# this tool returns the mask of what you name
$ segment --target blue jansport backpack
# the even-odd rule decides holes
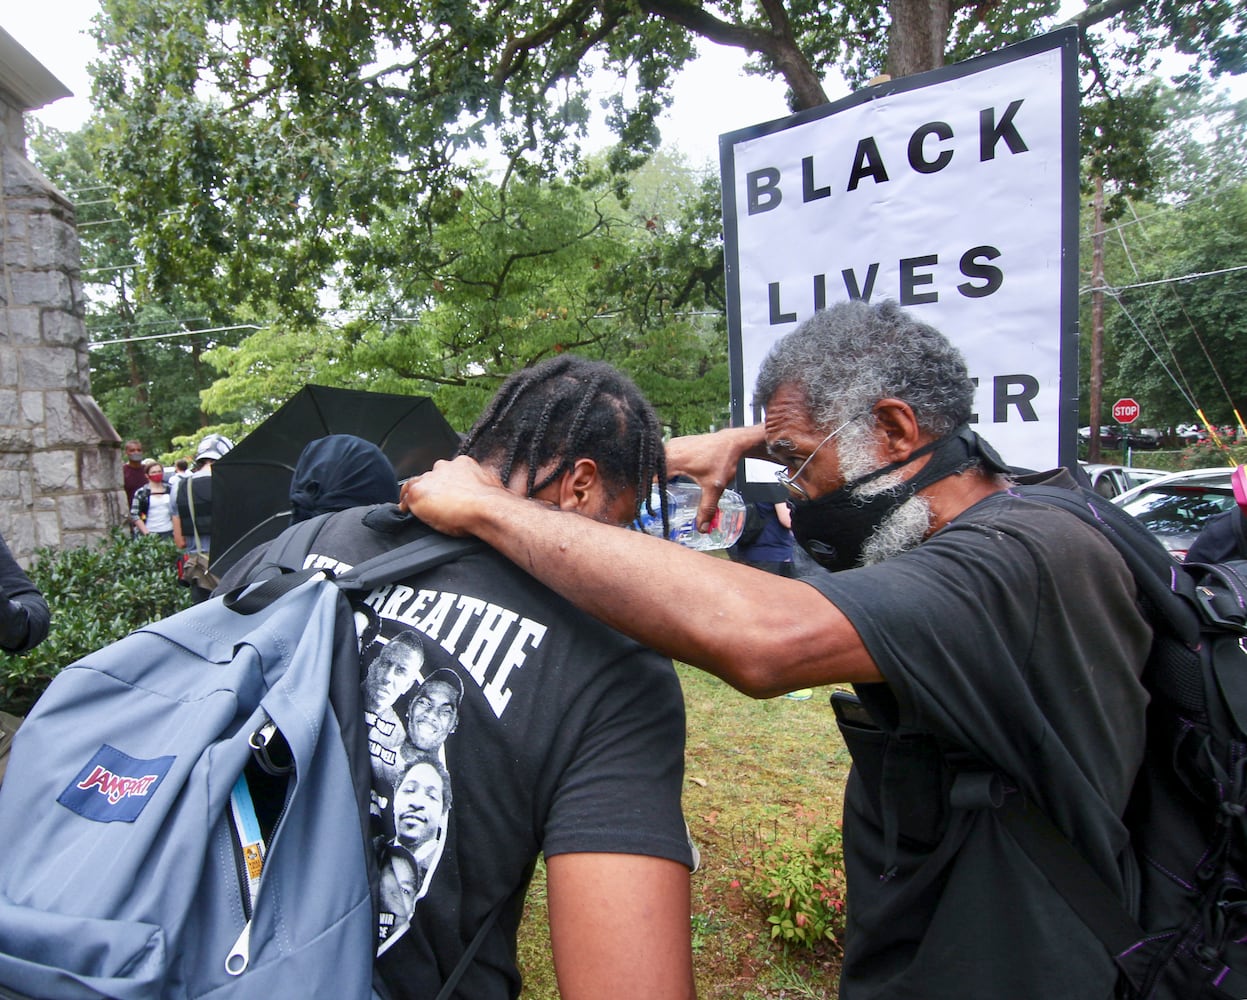
[[[48,687],[15,737],[0,802],[0,997],[145,999],[149,998],[323,996],[350,1000],[372,996],[375,872],[367,846],[368,755],[359,692],[358,645],[345,588],[366,589],[455,557],[479,544],[433,534],[366,562],[336,580],[314,570],[292,573],[202,604],[146,627],[64,669]],[[299,537],[312,538],[316,518]]]

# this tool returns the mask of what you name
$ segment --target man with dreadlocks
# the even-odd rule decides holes
[[[685,1000],[694,994],[691,960],[689,871],[694,862],[681,810],[684,732],[683,699],[672,663],[576,610],[504,558],[484,549],[356,599],[381,626],[365,657],[394,640],[421,643],[420,677],[395,700],[392,713],[402,720],[430,677],[456,681],[457,712],[435,743],[421,747],[412,722],[396,752],[395,771],[420,787],[408,794],[374,774],[374,834],[383,868],[404,830],[427,830],[405,892],[385,894],[378,928],[377,970],[394,998],[434,998],[484,926],[487,930],[454,995],[481,1000],[519,996],[515,935],[537,855],[547,858],[549,924],[561,996]],[[619,526],[633,521],[652,480],[666,481],[661,427],[652,408],[629,379],[610,366],[564,354],[509,377],[460,447],[517,493],[564,515]],[[306,565],[353,565],[430,531],[389,504],[332,514],[314,541]],[[420,758],[437,758],[446,778],[433,782],[434,767],[417,767]]]

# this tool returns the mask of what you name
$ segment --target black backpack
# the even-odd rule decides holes
[[[1140,874],[1138,916],[1133,916],[1053,823],[1021,794],[1007,795],[1000,811],[1003,822],[1064,899],[1103,942],[1119,967],[1119,996],[1133,1000],[1206,1000],[1247,997],[1247,561],[1179,565],[1139,521],[1092,491],[1022,485],[1013,492],[1073,513],[1103,533],[1122,555],[1137,581],[1142,603],[1156,633],[1142,679],[1150,694],[1145,757],[1125,816]]]

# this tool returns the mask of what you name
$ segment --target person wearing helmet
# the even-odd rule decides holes
[[[188,553],[202,553],[206,556],[210,551],[212,508],[212,493],[211,472],[213,463],[233,448],[233,442],[222,434],[209,434],[200,441],[195,456],[194,472],[174,485],[171,503],[173,535],[176,546]],[[205,588],[192,580],[191,587],[193,599],[198,603],[210,597],[211,588]]]

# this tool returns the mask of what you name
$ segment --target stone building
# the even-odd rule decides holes
[[[73,204],[27,160],[24,113],[71,94],[68,89],[0,27],[0,533],[24,566],[38,546],[71,547],[91,542],[124,520],[120,438],[90,394],[79,245]]]

